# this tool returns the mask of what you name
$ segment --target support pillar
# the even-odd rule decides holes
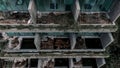
[[[30,0],[29,6],[28,9],[29,12],[31,17],[29,21],[28,20],[28,24],[32,24],[31,23],[35,24],[36,22],[37,15],[37,11],[36,6],[34,0]]]

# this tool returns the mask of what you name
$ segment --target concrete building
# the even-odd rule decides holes
[[[114,39],[111,32],[115,32],[117,30],[117,26],[115,22],[120,15],[120,1],[118,0],[0,0],[0,53],[0,68],[53,68],[102,68],[103,65],[106,64],[105,59],[109,57],[109,55],[106,51],[106,49],[114,40]]]

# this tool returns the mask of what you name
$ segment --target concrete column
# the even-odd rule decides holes
[[[36,68],[41,68],[42,64],[41,66],[42,62],[41,59],[38,59],[38,67]]]
[[[71,34],[70,37],[71,49],[74,49],[75,48],[76,40],[76,34]]]
[[[41,39],[38,33],[36,33],[35,36],[34,43],[37,49],[40,50],[40,43]]]
[[[120,0],[115,0],[114,3],[114,4],[109,13],[110,19],[112,22],[115,22],[118,18],[120,15]]]
[[[73,12],[74,20],[77,22],[80,12],[80,9],[79,0],[74,0]]]
[[[34,0],[30,0],[29,6],[28,9],[29,12],[31,17],[29,21],[28,20],[28,24],[33,23],[35,24],[36,22],[37,15],[37,11],[36,6]]]
[[[73,68],[74,64],[73,66],[73,62],[72,58],[69,58],[69,67],[72,68]]]
[[[32,60],[28,58],[28,68],[30,68],[30,60]]]

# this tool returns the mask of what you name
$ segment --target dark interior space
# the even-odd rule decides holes
[[[89,4],[85,4],[84,7],[86,9],[91,9],[93,7]]]
[[[85,40],[81,37],[77,37],[76,40],[75,49],[86,49]]]
[[[67,11],[71,11],[71,5],[70,4],[66,4],[65,7],[66,12]]]
[[[26,68],[29,68],[27,67],[32,68],[37,68],[38,63],[38,59],[30,59],[30,61],[27,60]]]
[[[26,68],[28,67],[28,58],[26,61],[27,63],[26,64]]]
[[[37,67],[38,63],[38,59],[31,59],[30,63],[30,67]]]
[[[3,68],[4,64],[4,60],[2,59],[0,59],[0,68]]]
[[[66,58],[62,59],[64,58],[56,58],[55,61],[55,67],[65,67],[69,68],[69,60]]]
[[[3,37],[1,32],[0,35],[0,39],[4,38]]]
[[[23,38],[21,45],[21,49],[36,49],[34,42],[34,38]]]
[[[92,68],[97,68],[96,59],[92,58],[82,58],[82,62],[83,66],[92,66]]]
[[[20,20],[24,19],[27,19],[28,20],[30,16],[29,13],[22,13],[18,12],[16,13],[12,13],[10,17],[12,19],[22,19]]]
[[[102,49],[102,46],[100,38],[85,38],[85,43],[87,48],[90,49]]]

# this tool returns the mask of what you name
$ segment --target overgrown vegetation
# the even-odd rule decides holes
[[[118,23],[116,23],[118,26],[118,31],[114,33],[113,32],[113,36],[115,40],[110,46],[110,48],[109,46],[107,51],[109,52],[110,56],[110,57],[106,59],[106,65],[105,65],[101,68],[120,68],[120,16],[119,18],[116,22]]]

